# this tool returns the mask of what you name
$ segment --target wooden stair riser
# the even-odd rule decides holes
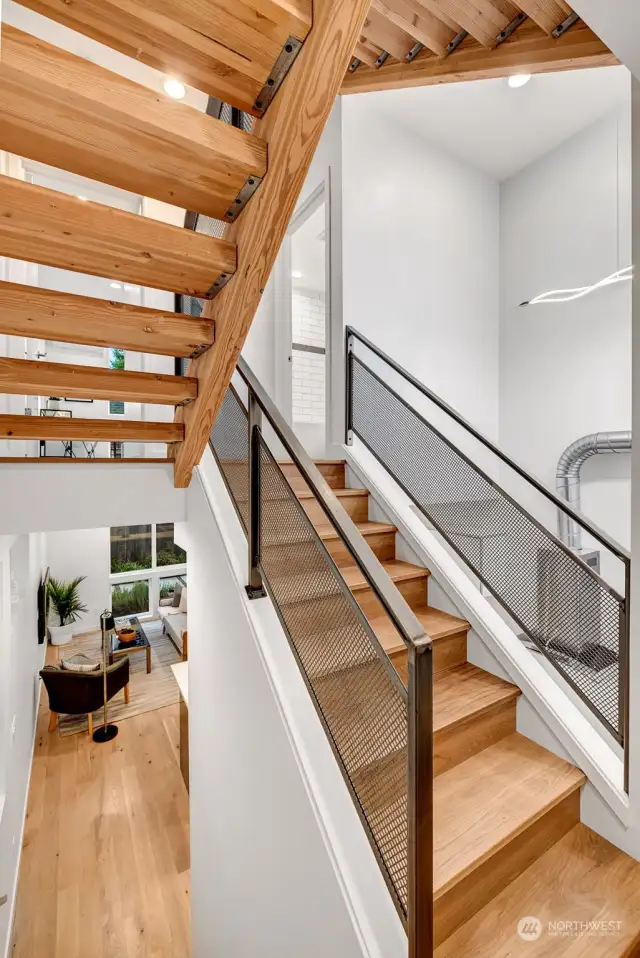
[[[434,640],[433,645],[433,668],[434,676],[462,665],[467,661],[467,631]],[[408,680],[408,655],[406,649],[400,649],[399,651],[390,653],[390,659],[406,686]]]
[[[384,533],[364,533],[363,537],[371,549],[381,562],[395,559],[395,532],[386,532]],[[333,538],[325,541],[325,545],[336,563],[340,567],[352,566],[355,561],[351,553],[341,539]]]
[[[468,719],[455,725],[438,730],[434,738],[434,775],[439,775],[460,764],[467,759],[516,731],[516,699],[489,709],[481,710],[476,714],[470,715]]]
[[[356,495],[338,495],[338,499],[345,510],[354,522],[363,522],[368,520],[368,492]],[[301,502],[305,511],[311,520],[315,525],[324,525],[329,521],[326,514],[315,498],[301,498]]]
[[[72,196],[5,176],[0,176],[0,255],[145,286],[201,297],[206,296],[220,275],[234,273],[236,268],[236,250],[232,244],[206,235]]]
[[[497,849],[468,874],[434,901],[435,945],[439,945],[483,907],[580,821],[580,790],[576,789],[516,835],[505,845]],[[473,788],[471,781],[468,787]]]
[[[415,605],[424,605],[427,599],[428,580],[429,576],[425,569],[424,575],[403,581],[394,581],[395,585],[410,606]],[[380,603],[372,589],[368,588],[354,593],[357,601],[368,620],[380,616],[384,611]]]
[[[0,145],[6,150],[144,196],[223,219],[250,177],[261,178],[266,171],[266,145],[257,138],[184,104],[179,103],[86,60],[5,24],[2,37],[2,59],[0,63]]]
[[[315,464],[328,485],[333,489],[340,489],[345,488],[345,462],[316,461]],[[309,492],[309,487],[295,464],[291,462],[279,461],[279,464],[285,476],[294,490],[297,492]]]

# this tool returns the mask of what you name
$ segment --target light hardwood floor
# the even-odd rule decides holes
[[[120,722],[118,738],[99,746],[85,734],[64,737],[48,732],[47,695],[42,693],[20,874],[12,958],[188,958],[190,951],[189,859],[188,795],[178,766],[179,705],[173,705]]]

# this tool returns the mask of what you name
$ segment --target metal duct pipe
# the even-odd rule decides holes
[[[576,509],[580,510],[581,493],[580,486],[580,472],[585,461],[592,456],[599,454],[629,452],[632,448],[632,431],[612,431],[596,433],[584,436],[576,440],[565,449],[558,462],[556,477],[556,492]],[[582,529],[576,522],[560,510],[558,516],[559,538],[574,550],[580,550],[582,546]]]

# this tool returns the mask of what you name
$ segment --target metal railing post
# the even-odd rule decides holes
[[[261,531],[261,478],[260,437],[262,425],[262,413],[252,390],[249,387],[248,398],[249,474],[249,534],[248,538],[249,552],[249,563],[248,584],[245,588],[250,599],[254,599],[266,596],[259,565],[260,561]]]
[[[352,384],[352,369],[353,339],[349,329],[347,327],[345,341],[345,442],[348,446],[353,444],[353,408],[352,403],[353,399]]]
[[[620,608],[619,626],[620,632],[620,646],[618,666],[619,695],[619,726],[622,736],[624,772],[624,792],[629,795],[630,759],[629,741],[630,727],[630,605],[631,583],[631,561],[625,561],[625,578],[624,603]]]
[[[426,958],[434,952],[433,918],[433,759],[432,648],[430,640],[426,637],[408,645],[408,894],[407,928],[409,943],[409,958]]]

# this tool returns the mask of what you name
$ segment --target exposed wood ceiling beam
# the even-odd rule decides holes
[[[18,0],[21,4],[165,73],[179,77],[185,82],[241,109],[250,111],[289,36],[304,40],[311,26],[311,0],[226,0],[200,0],[196,3],[180,0],[87,0],[72,3],[66,0]]]
[[[2,28],[2,55],[0,59],[0,148],[133,192],[222,219],[250,177],[261,177],[266,169],[266,146],[261,140],[182,103],[171,99],[6,24]]]
[[[478,79],[505,77],[516,71],[535,73],[555,72],[564,70],[616,65],[619,61],[596,35],[583,23],[579,23],[557,39],[547,37],[532,21],[526,21],[511,37],[495,49],[490,51],[468,38],[456,51],[446,58],[438,58],[420,53],[412,63],[388,62],[375,71],[364,65],[346,76],[341,90],[343,94],[396,89]]]
[[[356,45],[354,52],[354,56],[358,58],[362,62],[374,67],[378,58],[382,53],[383,51],[368,42],[359,41]]]
[[[519,5],[523,11],[547,33],[550,34],[573,12],[570,6],[562,0],[518,0]]]
[[[9,439],[112,441],[162,442],[169,443],[178,442],[183,439],[184,429],[182,423],[170,422],[146,422],[114,418],[109,420],[11,415],[3,414],[0,418],[0,438]]]
[[[205,314],[216,320],[216,344],[202,356],[190,364],[189,373],[198,377],[199,391],[195,402],[181,409],[187,428],[184,442],[176,449],[175,480],[177,486],[189,485],[193,468],[199,462],[208,441],[212,424],[223,401],[240,353],[280,247],[313,156],[361,31],[369,0],[314,0],[314,25],[280,92],[256,131],[269,145],[269,168],[260,189],[238,221],[228,230],[228,238],[238,245],[240,283],[232,280],[205,308]]]
[[[120,281],[204,297],[221,274],[234,273],[236,265],[235,247],[231,243],[97,203],[87,201],[5,176],[0,176],[0,255],[109,278]]]
[[[489,0],[438,0],[438,4],[445,13],[454,20],[473,37],[485,46],[492,47],[496,45],[496,37],[512,18],[505,14]]]
[[[43,465],[54,464],[107,464],[111,465],[126,464],[146,465],[159,463],[168,464],[173,462],[171,458],[138,457],[134,458],[128,457],[111,458],[97,457],[59,457],[49,456],[31,457],[0,457],[0,463],[13,464],[26,464],[26,463]]]
[[[175,405],[183,401],[195,399],[197,392],[197,380],[189,377],[113,369],[103,367],[0,357],[0,393],[39,396],[62,396],[76,399],[117,400],[127,402]]]
[[[375,8],[393,23],[401,28],[437,55],[444,55],[451,36],[449,28],[443,23],[413,0],[374,0]]]
[[[399,60],[403,60],[415,44],[414,38],[387,18],[377,7],[377,0],[374,0],[372,7],[368,12],[362,27],[362,35],[368,40],[386,51]]]
[[[435,16],[445,24],[455,35],[459,32],[461,28],[459,24],[450,17],[447,14],[440,6],[439,0],[412,0],[412,2],[417,4]]]
[[[126,350],[170,356],[189,357],[199,347],[214,342],[213,321],[182,314],[70,294],[0,281],[0,334],[101,347],[118,347]]]

